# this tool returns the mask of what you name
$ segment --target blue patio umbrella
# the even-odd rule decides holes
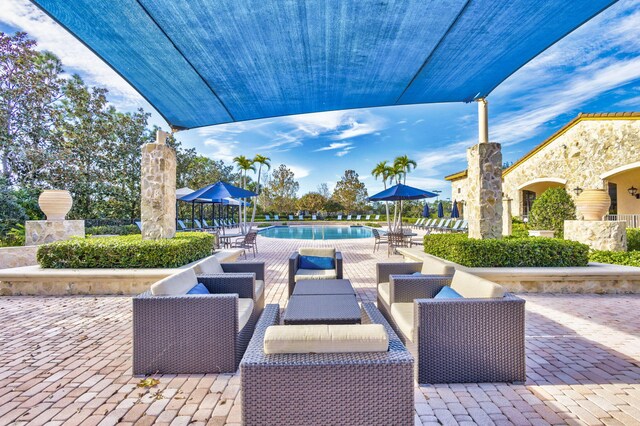
[[[219,200],[229,198],[248,198],[256,196],[258,195],[256,193],[240,188],[225,182],[220,181],[215,184],[209,185],[202,188],[180,198],[179,200],[184,201],[207,200],[205,201],[212,202],[211,200]]]
[[[459,212],[457,204],[458,203],[454,200],[452,205],[451,218],[459,218]]]
[[[425,217],[425,218],[430,216],[430,211],[429,207],[427,203],[426,202],[423,211],[422,216]]]
[[[410,200],[414,200],[435,197],[437,196],[437,194],[402,184],[398,184],[368,198],[369,201],[387,201]]]
[[[443,205],[441,200],[438,205],[438,213],[437,211],[438,218],[443,218],[444,216],[444,210]]]

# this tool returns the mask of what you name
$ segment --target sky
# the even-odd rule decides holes
[[[346,169],[354,169],[366,184],[370,195],[383,189],[380,181],[369,174],[378,162],[406,154],[419,165],[407,178],[407,184],[428,190],[441,190],[443,199],[450,197],[451,188],[443,176],[466,169],[466,148],[477,142],[477,104],[449,103],[376,108],[309,114],[220,125],[180,132],[175,135],[187,147],[193,147],[202,155],[230,162],[234,156],[262,154],[271,158],[272,169],[284,163],[293,171],[300,184],[299,195],[316,190],[318,185],[325,182],[332,188]],[[640,111],[640,0],[621,0],[538,56],[506,80],[488,96],[490,141],[502,143],[504,162],[514,162],[581,112],[605,112]],[[134,89],[70,34],[26,0],[0,0],[0,32],[25,31],[38,42],[38,49],[51,51],[61,58],[66,74],[78,73],[88,84],[106,87],[109,91],[109,101],[120,110],[131,111],[141,107],[152,114],[150,122],[168,130],[168,125],[160,116]]]

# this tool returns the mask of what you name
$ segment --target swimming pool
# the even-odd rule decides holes
[[[313,226],[275,226],[263,229],[259,231],[260,235],[271,238],[290,239],[317,240],[352,239],[369,238],[373,236],[371,228],[362,226],[334,226],[317,225]]]

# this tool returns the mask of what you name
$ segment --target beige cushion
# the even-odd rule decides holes
[[[255,280],[254,295],[255,293],[255,300],[258,300],[263,293],[264,291],[264,281],[262,280]]]
[[[309,256],[328,257],[335,257],[336,250],[333,248],[300,248],[298,252],[301,255]]]
[[[224,271],[218,260],[215,256],[210,256],[199,262],[193,266],[193,269],[197,275],[215,274],[224,273]]]
[[[155,283],[151,286],[151,293],[156,296],[182,295],[185,294],[198,283],[196,275],[193,269],[189,268],[181,271],[163,279]]]
[[[388,351],[389,339],[387,333],[382,324],[351,325],[316,325],[278,325],[268,327],[265,333],[264,342],[264,350],[265,354],[286,353],[345,353],[368,352],[384,352]]]
[[[422,274],[435,275],[453,275],[456,271],[455,267],[442,261],[428,256],[426,256],[421,259],[423,263],[421,271]]]
[[[378,294],[383,301],[388,305],[392,304],[391,303],[390,294],[390,286],[389,282],[383,282],[379,284],[378,285]]]
[[[414,303],[392,303],[390,311],[392,317],[398,328],[404,335],[407,338],[411,341],[413,341],[414,324]]]
[[[473,275],[469,273],[457,270],[454,275],[451,284],[451,288],[465,298],[499,298],[503,297],[505,292],[503,287],[489,280]]]
[[[322,270],[302,269],[298,269],[296,274],[294,278],[296,282],[303,280],[309,280],[332,279],[336,279],[337,275],[335,270]]]
[[[253,299],[247,298],[238,298],[238,316],[239,330],[242,330],[249,320],[253,311],[254,303]]]

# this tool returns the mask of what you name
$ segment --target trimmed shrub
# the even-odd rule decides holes
[[[555,230],[554,236],[557,238],[563,238],[563,228],[565,220],[575,220],[576,216],[575,212],[576,210],[574,202],[564,188],[549,188],[538,198],[534,201],[529,218],[528,228],[535,230]]]
[[[627,251],[633,251],[640,250],[640,228],[629,228],[626,230],[627,236]]]
[[[514,238],[478,240],[469,238],[463,234],[438,234],[434,235],[426,235],[424,239],[424,248],[425,252],[468,267],[555,267],[586,266],[588,262],[589,246],[577,242],[558,239],[527,237],[529,238]]]
[[[640,250],[634,250],[626,252],[602,251],[592,251],[589,255],[589,260],[593,262],[613,264],[640,267]]]
[[[213,252],[214,236],[206,233],[198,232],[185,233],[178,233],[173,239],[151,240],[142,240],[141,235],[134,235],[99,238],[77,238],[65,241],[61,241],[39,246],[37,253],[37,260],[41,267],[48,268],[175,268],[208,256]]]
[[[514,217],[513,219],[512,217],[512,230],[511,237],[525,238],[529,237],[528,232],[527,224],[523,222],[523,221],[519,219]]]
[[[97,235],[124,235],[141,234],[140,230],[137,225],[133,224],[134,225],[114,225],[98,226],[90,227],[86,228],[86,234]]]
[[[373,228],[380,228],[383,226],[379,223],[375,222],[365,222],[364,225]]]

